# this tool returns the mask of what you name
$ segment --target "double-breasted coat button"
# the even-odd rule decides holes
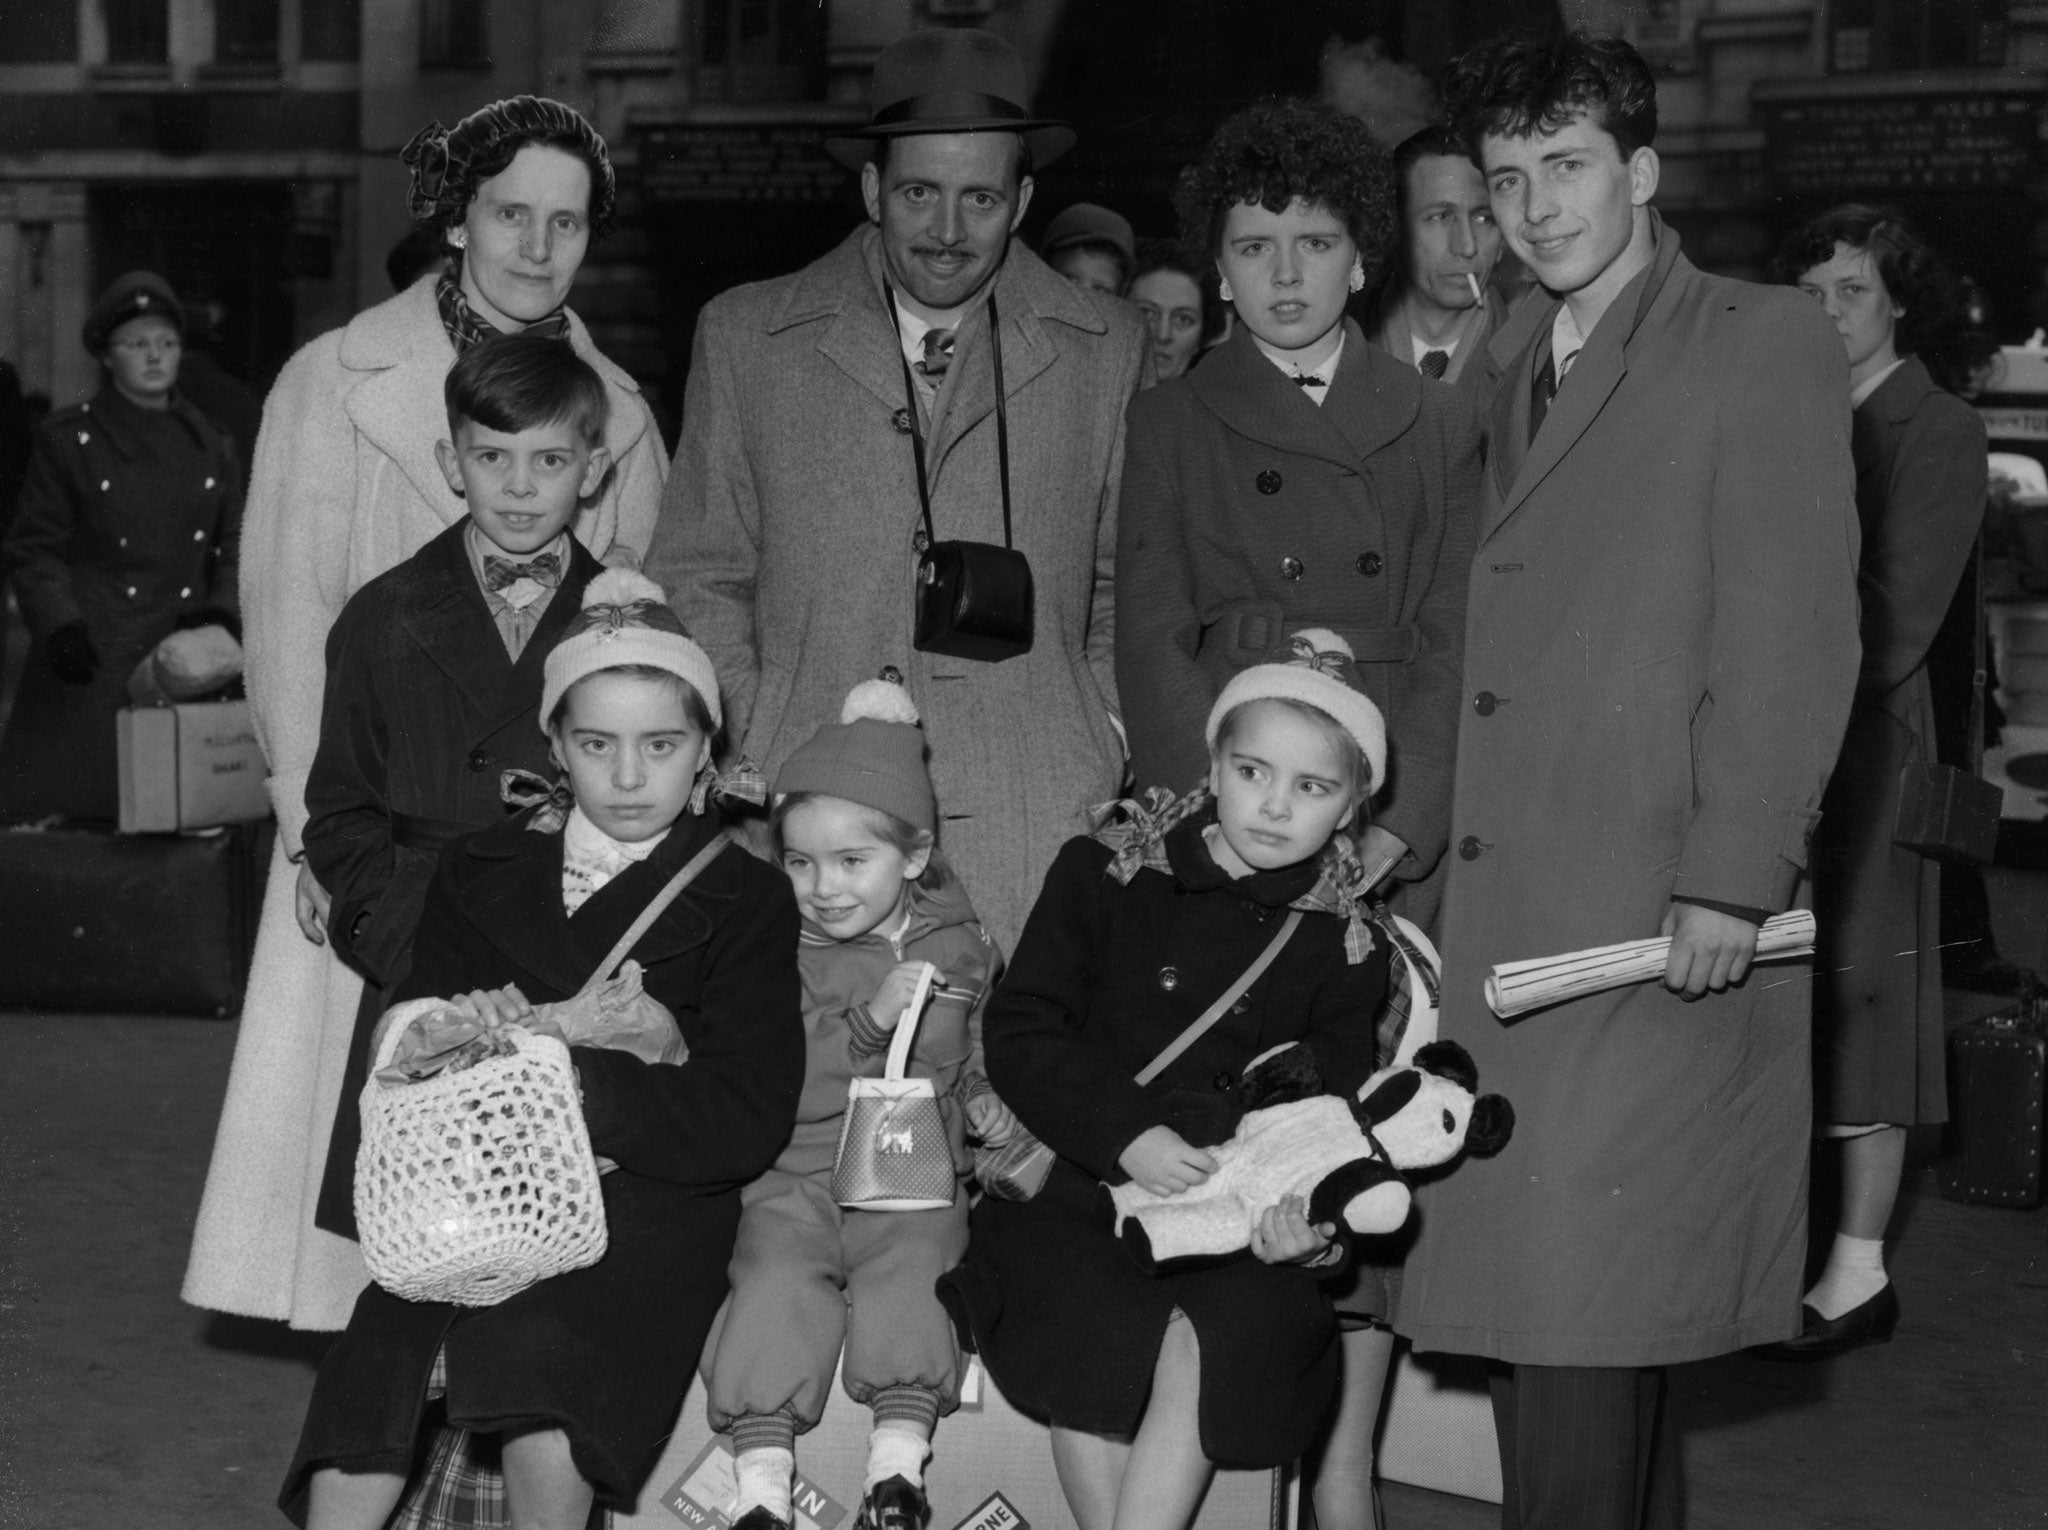
[[[1158,982],[1161,989],[1170,992],[1176,989],[1180,980],[1180,976],[1176,967],[1169,965],[1161,968],[1158,974]]]
[[[1298,581],[1304,577],[1305,567],[1301,560],[1290,555],[1282,558],[1279,563],[1279,572],[1281,579],[1289,581]]]
[[[878,678],[888,683],[901,685],[903,681],[903,675],[899,668],[893,665],[885,665],[880,672]]]
[[[1279,493],[1283,485],[1282,475],[1276,470],[1268,469],[1260,472],[1255,479],[1255,486],[1259,493],[1270,496]]]
[[[466,763],[472,772],[481,773],[490,765],[490,756],[482,749],[476,749],[469,754]]]
[[[118,539],[117,545],[121,548],[127,547],[128,543],[128,539],[124,536]]]
[[[1250,1002],[1248,998],[1240,998],[1232,1005],[1231,1014],[1240,1015],[1247,1013],[1250,1008]]]
[[[1373,550],[1360,555],[1356,561],[1357,572],[1366,577],[1376,577],[1381,573],[1384,566],[1383,556]]]
[[[1490,691],[1482,691],[1473,698],[1473,708],[1480,717],[1489,717],[1495,712],[1500,704],[1500,698]]]
[[[1226,1071],[1219,1071],[1212,1078],[1213,1087],[1219,1092],[1229,1092],[1233,1087],[1235,1081],[1230,1073]]]
[[[205,480],[204,487],[209,490],[215,488],[216,484],[216,479],[209,475]]]
[[[77,443],[81,446],[88,445],[91,438],[89,432],[81,431],[77,433]]]
[[[1485,844],[1475,836],[1468,835],[1461,840],[1458,847],[1459,856],[1468,862],[1476,860],[1484,852]]]
[[[912,540],[914,551],[921,555],[928,551],[931,544],[931,539],[928,533],[921,527],[914,532]]]
[[[111,480],[103,479],[100,484],[100,488],[102,492],[109,492],[111,488]]]
[[[137,597],[138,592],[136,586],[130,586],[126,588],[126,594],[128,598],[133,599]]]
[[[202,529],[194,532],[193,540],[198,541],[205,541],[206,532]],[[125,538],[123,544],[125,546]]]
[[[891,424],[898,433],[906,435],[910,434],[912,430],[912,424],[908,409],[900,407],[891,414]]]
[[[182,587],[179,593],[181,598],[189,598],[192,592],[190,587]]]

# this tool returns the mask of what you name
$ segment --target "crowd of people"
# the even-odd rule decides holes
[[[524,96],[424,130],[405,149],[424,274],[292,359],[267,399],[251,462],[178,388],[183,308],[153,275],[117,281],[87,321],[103,389],[42,426],[4,553],[36,646],[0,761],[0,810],[95,816],[127,676],[174,627],[223,626],[239,643],[279,828],[241,1030],[184,1293],[195,1305],[335,1331],[280,1502],[319,1530],[505,1509],[517,1526],[574,1527],[641,1494],[701,1359],[715,1427],[733,1439],[739,1530],[789,1530],[795,1465],[837,1375],[874,1422],[860,1530],[919,1530],[968,1351],[1050,1435],[1068,1505],[1086,1530],[1187,1527],[1214,1468],[1310,1461],[1321,1530],[1374,1526],[1373,1434],[1395,1339],[1489,1361],[1508,1526],[1676,1523],[1667,1366],[1742,1349],[1812,1360],[1890,1336],[1899,1308],[1881,1259],[1908,1126],[1944,1115],[1935,863],[1894,841],[1899,773],[1937,758],[1927,655],[1976,545],[1985,506],[1984,429],[1950,390],[1955,278],[1896,214],[1844,207],[1794,235],[1769,286],[1700,272],[1657,212],[1656,85],[1626,43],[1577,35],[1483,42],[1444,71],[1444,120],[1386,153],[1358,120],[1306,100],[1264,102],[1226,120],[1178,180],[1172,241],[1083,202],[1019,242],[1039,171],[1076,140],[1030,110],[1019,58],[992,33],[934,28],[880,56],[869,123],[827,144],[858,176],[867,219],[809,266],[717,297],[699,318],[673,461],[639,392],[564,303],[615,198],[604,140],[565,105]],[[351,1203],[360,1095],[392,1007],[437,996],[487,1031],[538,1027],[624,944],[679,1033],[684,1059],[572,1047],[611,1243],[604,1258],[483,1308],[404,1300],[367,1281]],[[1243,1117],[1246,1069],[1288,1045],[1347,1096],[1390,1060],[1400,930],[1442,947],[1441,1033],[1516,1111],[1508,1146],[1424,1183],[1403,1236],[1365,1240],[1292,1196],[1262,1211],[1242,1257],[1148,1270],[1113,1235],[1102,1184],[1194,1191]],[[955,1194],[935,1210],[848,1209],[831,1183],[849,1081],[876,1076],[901,1026],[942,1101]],[[1502,1024],[1481,997],[1494,963],[1668,935],[1665,976]],[[1809,1138],[1842,1151],[1845,1204],[1821,1281],[1805,1289]],[[1811,984],[1749,978],[1762,921],[1812,905],[1822,938]]]

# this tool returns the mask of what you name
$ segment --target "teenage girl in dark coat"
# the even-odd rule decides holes
[[[243,479],[240,461],[228,437],[177,392],[185,317],[171,287],[151,272],[119,277],[98,300],[85,322],[83,340],[104,368],[104,384],[89,402],[58,411],[39,427],[19,505],[0,552],[33,639],[19,697],[0,750],[0,818],[21,821],[55,815],[78,820],[114,820],[119,809],[114,716],[127,702],[126,681],[136,665],[176,628],[219,622],[238,630],[236,589]]]
[[[1848,349],[1861,549],[1859,572],[1862,658],[1855,703],[1811,851],[1820,947],[1815,1001],[1816,1120],[1822,1135],[1842,1140],[1842,1209],[1828,1264],[1804,1300],[1802,1336],[1766,1351],[1777,1358],[1821,1358],[1892,1333],[1899,1302],[1883,1268],[1882,1244],[1902,1174],[1907,1126],[1946,1120],[1938,862],[1894,844],[1901,770],[1935,762],[1934,711],[1926,661],[1982,528],[1987,493],[1986,430],[1974,410],[1940,386],[1928,363],[1948,374],[1960,327],[1961,288],[1929,249],[1895,213],[1851,204],[1826,213],[1790,238],[1779,258],[1779,275],[1823,303]]]

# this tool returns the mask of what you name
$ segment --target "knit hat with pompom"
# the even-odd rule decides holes
[[[544,732],[564,695],[578,681],[596,672],[628,666],[650,666],[684,679],[701,698],[716,728],[723,724],[717,677],[708,655],[686,633],[658,584],[635,570],[608,569],[591,580],[583,593],[581,610],[546,657],[539,719]]]
[[[1353,651],[1343,638],[1328,629],[1315,628],[1294,632],[1272,661],[1247,668],[1231,678],[1209,712],[1205,736],[1209,750],[1214,753],[1222,721],[1234,708],[1258,699],[1285,699],[1313,706],[1335,720],[1357,743],[1369,768],[1368,795],[1385,783],[1387,746],[1385,722],[1379,709],[1365,694],[1356,673]]]
[[[877,809],[917,829],[936,834],[937,820],[935,797],[925,762],[925,741],[916,707],[902,685],[883,680],[869,680],[856,685],[847,695],[839,723],[825,725],[783,763],[772,786],[775,797],[801,792],[834,797]]]

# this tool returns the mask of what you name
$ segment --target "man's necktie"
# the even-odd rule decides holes
[[[935,384],[943,378],[953,357],[957,332],[952,329],[931,328],[926,331],[922,340],[922,357],[916,364],[916,370]]]
[[[491,592],[501,591],[524,579],[549,587],[558,587],[561,579],[560,557],[555,552],[544,552],[527,561],[518,561],[487,554],[483,560],[485,588]]]
[[[1419,362],[1419,369],[1422,374],[1433,379],[1442,379],[1446,372],[1450,358],[1450,353],[1444,350],[1434,349],[1426,352]]]
[[[1528,439],[1533,443],[1556,396],[1563,376],[1568,374],[1579,352],[1575,349],[1564,356],[1561,368],[1557,367],[1555,356],[1547,357],[1544,365],[1533,381]]]

